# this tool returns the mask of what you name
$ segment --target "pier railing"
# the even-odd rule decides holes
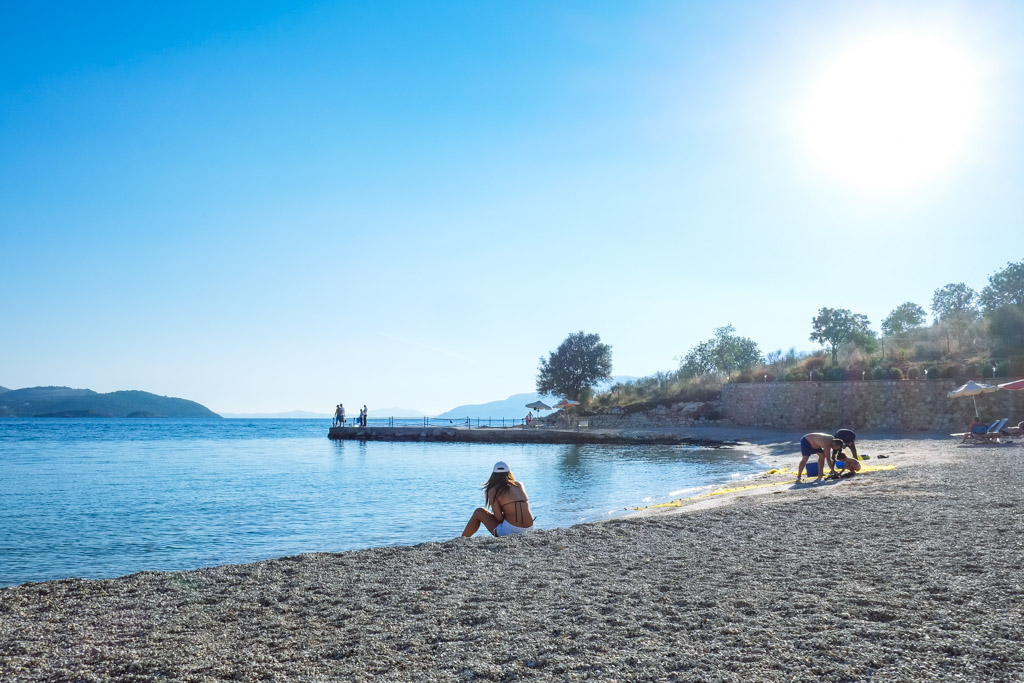
[[[493,417],[482,418],[478,417],[447,418],[429,417],[392,417],[383,417],[367,418],[367,427],[450,427],[470,429],[491,428],[527,427],[525,418]],[[352,418],[345,421],[344,426],[351,427],[358,427],[358,418]],[[538,421],[535,417],[534,422],[536,427],[543,425],[543,420]]]

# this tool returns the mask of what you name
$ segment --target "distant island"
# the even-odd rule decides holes
[[[220,418],[220,416],[199,403],[185,399],[161,396],[146,392],[133,390],[99,393],[90,390],[51,386],[10,390],[0,387],[0,417],[48,417],[75,418],[86,417],[111,418]]]

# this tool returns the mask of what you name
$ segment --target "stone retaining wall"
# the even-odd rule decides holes
[[[948,398],[947,393],[958,385],[948,380],[841,381],[839,382],[785,382],[738,384],[727,384],[723,389],[720,409],[729,420],[738,425],[793,429],[821,429],[827,431],[841,427],[891,431],[963,431],[974,417],[974,404],[970,398]],[[1013,425],[1024,419],[1024,391],[999,391],[977,397],[978,412],[987,423],[1007,416]]]
[[[596,429],[636,429],[734,425],[795,430],[832,430],[842,427],[883,431],[964,431],[974,415],[974,404],[970,398],[950,399],[946,394],[958,385],[950,380],[876,380],[841,382],[786,382],[735,384],[725,384],[720,402],[710,406],[700,403],[682,403],[641,413],[628,413],[614,409],[608,413],[588,417],[590,427]],[[1013,426],[1024,419],[1024,391],[1000,391],[977,397],[978,412],[987,423],[1007,416]]]

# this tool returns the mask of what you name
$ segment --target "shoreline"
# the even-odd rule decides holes
[[[0,588],[0,672],[5,680],[367,680],[371,677],[506,680],[513,677],[627,679],[835,679],[1010,678],[1024,674],[1019,632],[1024,594],[1019,568],[1024,560],[1022,499],[1024,448],[956,448],[949,438],[858,438],[858,448],[897,467],[844,480],[750,490],[693,499],[688,505],[504,539],[485,537],[326,554],[320,553],[183,572],[144,572],[110,580],[64,580]],[[792,437],[746,432],[766,455],[792,455]]]

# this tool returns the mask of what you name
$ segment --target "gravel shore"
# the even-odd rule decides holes
[[[792,475],[768,474],[760,486],[728,495],[699,498],[627,518],[503,539],[489,537],[333,554],[315,554],[178,573],[147,572],[111,580],[65,580],[0,589],[0,681],[262,681],[543,679],[556,680],[1024,680],[1024,568],[1024,446],[957,448],[949,438],[880,438],[859,441],[860,450],[895,468],[819,484],[792,485]],[[754,447],[795,469],[794,444],[768,436]]]

